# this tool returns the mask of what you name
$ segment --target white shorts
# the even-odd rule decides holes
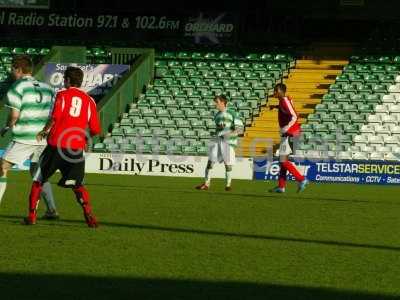
[[[293,144],[292,138],[287,136],[283,137],[281,137],[280,145],[279,148],[277,156],[285,155],[289,155],[293,153],[294,153]]]
[[[33,163],[37,163],[41,154],[47,145],[32,145],[24,144],[14,141],[9,144],[4,153],[2,159],[16,165],[22,165],[29,158]]]
[[[220,139],[216,140],[211,140],[209,146],[209,152],[208,159],[213,163],[220,162],[218,163],[224,162],[225,165],[234,165],[236,160],[235,157],[235,152],[234,147],[229,144],[228,142],[223,139]]]

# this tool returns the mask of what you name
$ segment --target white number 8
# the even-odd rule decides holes
[[[82,102],[81,98],[77,97],[72,97],[72,101],[69,113],[70,113],[70,115],[74,117],[78,117],[79,116],[81,112]]]

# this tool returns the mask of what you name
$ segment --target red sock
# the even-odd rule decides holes
[[[36,181],[34,181],[32,185],[30,194],[29,199],[29,218],[32,220],[36,220],[36,214],[38,203],[39,205],[40,196],[42,189],[42,185],[40,182]]]
[[[287,174],[287,169],[282,165],[284,164],[280,163],[280,171],[278,181],[278,187],[281,188],[285,188],[286,184]]]
[[[295,177],[296,181],[302,181],[306,178],[302,175],[301,175],[297,169],[294,164],[293,165],[290,161],[286,161],[281,164],[290,172],[288,173],[290,173]]]
[[[91,210],[89,193],[88,192],[84,186],[81,186],[72,190],[75,192],[76,198],[79,204],[82,206],[84,214],[91,214]]]

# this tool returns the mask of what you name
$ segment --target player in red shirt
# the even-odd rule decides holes
[[[80,68],[72,67],[68,67],[64,73],[65,89],[57,93],[52,113],[48,122],[41,132],[38,133],[37,137],[39,141],[47,136],[48,145],[41,155],[39,162],[40,166],[34,178],[29,199],[29,213],[28,217],[24,219],[25,224],[32,225],[36,223],[36,211],[42,186],[57,170],[61,171],[62,177],[57,185],[67,188],[72,188],[76,196],[78,203],[82,206],[84,215],[86,222],[89,227],[97,227],[97,222],[91,208],[89,194],[83,184],[85,161],[83,154],[87,144],[87,135],[86,130],[88,129],[91,137],[99,134],[101,130],[95,102],[92,98],[83,91],[78,88],[82,85],[83,76],[83,72]]]
[[[298,188],[298,192],[303,191],[308,183],[308,180],[299,172],[294,164],[289,161],[289,155],[295,152],[293,140],[298,139],[301,133],[301,128],[298,122],[298,116],[294,108],[293,102],[290,97],[286,96],[286,84],[280,83],[274,87],[274,96],[279,99],[279,105],[270,105],[270,109],[278,108],[278,117],[280,129],[281,140],[279,149],[280,171],[278,182],[278,186],[271,190],[271,192],[284,193],[285,191],[287,176],[287,172],[291,173],[299,184]]]

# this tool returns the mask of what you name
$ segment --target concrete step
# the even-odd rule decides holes
[[[296,73],[313,74],[319,74],[323,73],[326,75],[337,75],[342,73],[342,69],[338,70],[327,69],[323,70],[321,68],[319,69],[293,69],[291,70],[291,74],[294,73],[298,74]]]
[[[291,91],[297,89],[328,89],[331,83],[310,82],[300,82],[288,81],[284,81],[288,88],[288,91]]]
[[[303,64],[320,65],[346,65],[350,62],[347,60],[321,60],[305,59],[301,59],[296,61],[296,68],[299,64]]]
[[[337,75],[335,74],[327,74],[321,70],[317,70],[320,71],[315,73],[313,72],[291,72],[287,77],[287,79],[297,80],[301,79],[315,81],[326,80],[330,80],[335,81]]]
[[[290,84],[295,84],[310,83],[329,84],[329,85],[335,83],[335,79],[322,79],[308,78],[300,76],[296,77],[289,77],[289,78],[284,80],[284,83],[289,85]]]
[[[271,136],[271,134],[267,132],[246,132],[244,136],[246,137],[253,138],[270,138],[275,142],[279,142],[280,138],[279,136],[277,137]]]

